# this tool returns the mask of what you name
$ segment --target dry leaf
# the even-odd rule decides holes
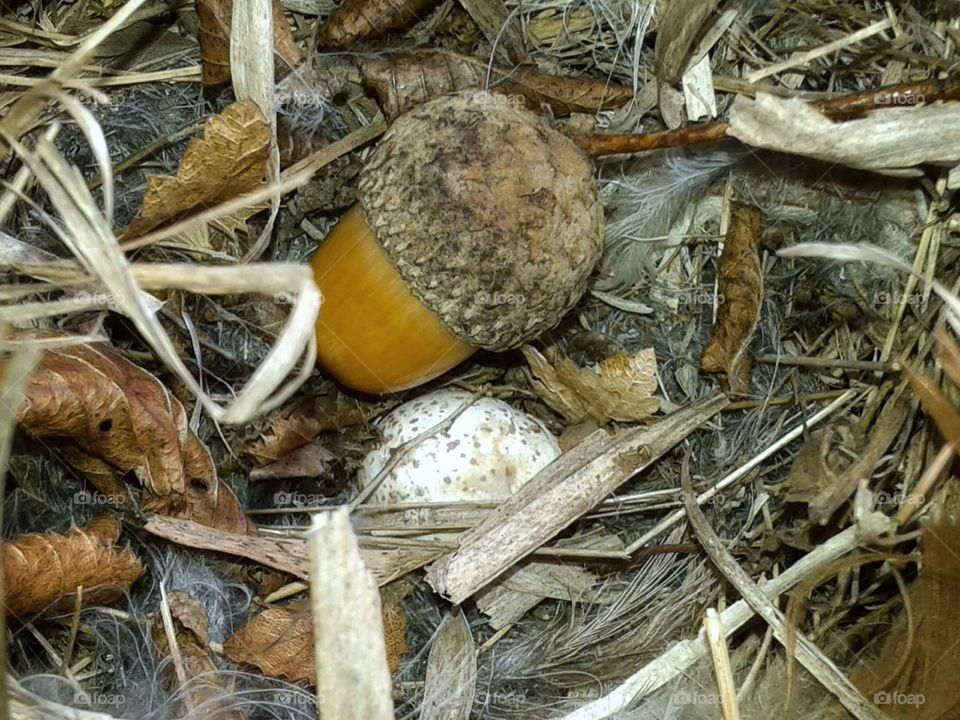
[[[310,443],[323,431],[337,431],[364,422],[375,414],[379,406],[360,402],[335,390],[330,393],[303,399],[284,409],[273,417],[268,428],[255,440],[247,444],[243,451],[259,468],[281,460],[294,450]]]
[[[110,517],[102,517],[82,528],[74,528],[64,534],[28,534],[0,544],[5,594],[4,602],[8,612],[17,617],[73,605],[72,598],[78,586],[83,586],[83,604],[87,606],[109,603],[121,596],[142,573],[142,565],[129,548],[116,548],[120,533],[120,522]]]
[[[610,84],[604,81],[544,75],[532,67],[504,68],[489,68],[486,61],[445,51],[415,51],[361,59],[359,66],[364,87],[375,94],[385,115],[392,118],[427,100],[456,91],[486,88],[502,97],[504,102],[519,102],[534,110],[539,110],[542,104],[548,104],[555,115],[565,115],[576,112],[591,113],[620,107],[633,97],[632,88]],[[488,70],[491,76],[488,89]]]
[[[763,278],[759,249],[761,237],[762,219],[760,212],[752,208],[737,206],[732,211],[730,229],[717,272],[719,306],[712,336],[701,356],[701,369],[711,373],[725,373],[730,391],[734,393],[747,393],[749,386],[751,360],[749,346],[759,320],[763,291]]]
[[[475,646],[468,622],[459,608],[454,608],[443,620],[429,653],[424,685],[424,694],[421,706],[420,720],[468,720],[474,703],[477,678],[477,659]]]
[[[937,333],[937,344],[934,349],[934,356],[954,385],[960,386],[960,347],[954,339],[945,328],[941,328]]]
[[[588,415],[600,423],[615,421],[636,421],[646,419],[659,409],[659,400],[651,396],[657,388],[656,361],[652,348],[633,355],[618,353],[601,362],[596,369],[581,369],[554,348],[548,349],[546,357],[527,344],[522,351],[535,377],[532,388],[551,407],[571,422],[578,422]]]
[[[120,479],[131,471],[146,491],[144,507],[234,532],[247,532],[252,528],[231,491],[219,482],[208,450],[190,430],[183,406],[154,376],[125,359],[104,344],[88,344],[44,352],[26,387],[17,418],[31,436],[57,443],[68,460],[91,481],[98,491],[113,500],[126,501],[130,492]],[[97,500],[89,494],[78,498],[78,502]]]
[[[201,51],[202,83],[207,87],[228,82],[231,78],[230,57],[230,32],[232,17],[232,0],[197,0],[197,11],[199,22],[199,39]],[[278,72],[295,67],[302,61],[302,55],[284,15],[280,0],[273,0],[273,17],[274,53],[283,64],[277,67]]]
[[[956,600],[960,587],[960,558],[956,551],[960,538],[960,530],[953,517],[924,522],[921,527],[922,564],[919,577],[908,589],[909,613],[902,611],[888,632],[881,653],[851,678],[869,698],[879,699],[884,713],[894,720],[918,718],[946,720],[960,716],[960,687],[956,679],[960,664],[960,645],[956,640],[956,629],[960,619],[960,605]],[[948,510],[948,515],[956,514],[956,506]],[[913,633],[909,632],[907,623],[912,623]]]
[[[188,146],[176,177],[149,176],[140,214],[121,235],[121,240],[139,236],[166,224],[182,220],[190,215],[238,196],[260,186],[266,173],[271,144],[271,130],[256,104],[248,99],[233,104],[207,121],[202,139],[194,138]]]
[[[254,617],[224,643],[224,652],[231,661],[257,666],[266,676],[283,678],[291,682],[305,681],[316,686],[316,670],[314,660],[313,625],[309,610],[305,604],[303,607],[285,606],[269,606]],[[406,650],[406,618],[400,606],[385,601],[382,606],[383,623],[390,671],[394,672]]]
[[[247,715],[236,709],[236,700],[231,697],[231,687],[220,671],[213,655],[209,648],[209,619],[202,605],[183,593],[173,592],[166,597],[173,620],[177,654],[190,681],[174,695],[183,698],[188,715],[202,711],[204,717],[215,717],[219,720],[240,720]],[[163,656],[172,657],[169,639],[160,614],[155,619],[153,631],[154,644]],[[176,684],[179,680],[174,663],[167,663],[166,668],[172,682]]]
[[[324,475],[338,457],[318,442],[313,442],[302,447],[295,449],[280,459],[267,465],[251,470],[249,477],[250,481],[287,479],[290,478],[318,478]]]
[[[819,494],[832,488],[865,446],[866,439],[854,419],[840,418],[818,431],[811,434],[795,455],[785,486],[785,499],[789,502],[811,503]]]
[[[924,410],[935,422],[948,444],[952,446],[956,451],[960,453],[960,415],[934,380],[919,373],[904,364],[903,372],[910,384],[911,389],[918,398]]]
[[[440,4],[440,0],[344,0],[329,16],[318,32],[317,41],[321,47],[333,49],[349,49],[354,43],[379,37],[390,31],[403,28],[423,18]]]

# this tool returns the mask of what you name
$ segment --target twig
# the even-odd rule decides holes
[[[891,373],[900,371],[900,367],[897,363],[865,361],[803,356],[770,354],[753,356],[756,361],[767,364],[778,364],[784,366],[794,366],[824,369],[833,369],[854,370],[866,372],[876,372]]]
[[[951,76],[945,79],[885,86],[874,90],[862,91],[813,103],[813,106],[832,119],[841,119],[855,117],[875,109],[892,106],[917,105],[942,100],[960,100],[960,76]],[[671,130],[648,133],[621,135],[594,135],[572,136],[572,140],[588,154],[596,157],[610,155],[635,153],[668,148],[693,146],[722,140],[726,135],[729,124],[725,122],[714,122]]]
[[[695,637],[677,642],[659,657],[641,668],[606,696],[599,698],[564,716],[561,720],[603,720],[633,705],[638,699],[655,691],[686,671],[708,653],[703,629]],[[851,526],[818,546],[788,569],[762,586],[762,593],[769,598],[776,598],[807,578],[814,577],[859,545],[859,528]],[[720,616],[726,636],[731,637],[753,617],[753,611],[744,599],[728,607]]]
[[[699,506],[712,498],[720,491],[733,484],[772,455],[803,434],[805,430],[830,416],[853,398],[857,391],[851,388],[825,408],[789,431],[774,443],[698,496],[697,501]],[[686,512],[685,509],[680,509],[665,518],[652,529],[633,542],[625,551],[631,554],[682,520]]]
[[[724,720],[740,720],[740,715],[731,664],[722,622],[716,608],[708,608],[703,623],[713,662],[717,685],[720,695],[720,702]]]
[[[688,519],[695,534],[717,568],[755,612],[766,621],[779,641],[787,647],[788,630],[783,613],[773,605],[768,597],[731,555],[721,539],[711,527],[705,515],[697,503],[690,476],[688,451],[684,459],[681,472],[681,483]],[[797,630],[793,634],[795,642],[793,649],[798,660],[858,719],[886,720],[886,716],[869,703],[832,662],[811,642]]]

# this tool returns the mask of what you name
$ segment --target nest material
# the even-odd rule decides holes
[[[592,164],[568,138],[551,128],[544,119],[488,93],[465,92],[445,97],[416,108],[399,119],[385,136],[360,179],[359,194],[366,218],[380,243],[415,296],[438,315],[445,326],[456,335],[485,350],[513,348],[555,326],[582,296],[603,243],[603,211],[594,181]]]

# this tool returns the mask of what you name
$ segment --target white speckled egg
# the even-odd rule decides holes
[[[501,501],[510,496],[541,469],[561,453],[554,437],[538,420],[497,399],[479,398],[470,406],[443,432],[433,434],[408,451],[405,457],[390,471],[368,501],[381,504]],[[386,465],[397,448],[452,416],[463,404],[475,396],[464,390],[442,389],[401,405],[385,417],[379,426],[383,441],[366,456],[358,475],[361,488],[370,483]]]

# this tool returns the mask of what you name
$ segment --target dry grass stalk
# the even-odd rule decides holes
[[[783,614],[740,566],[726,548],[722,540],[710,526],[709,522],[697,503],[689,475],[689,453],[684,461],[684,469],[681,474],[685,506],[690,523],[701,544],[717,568],[727,579],[756,613],[772,627],[775,637],[789,649],[787,624]],[[885,715],[877,710],[818,648],[803,635],[796,633],[792,638],[794,644],[792,650],[798,660],[831,692],[836,695],[845,708],[859,720],[884,720]],[[886,530],[890,521],[880,513],[867,522],[876,523],[877,529]]]
[[[319,712],[327,720],[393,720],[391,681],[386,652],[379,593],[361,558],[357,541],[350,528],[348,511],[341,509],[315,516],[310,544],[311,613],[313,617]]]
[[[720,696],[720,702],[724,720],[740,720],[740,714],[738,706],[732,669],[723,626],[719,614],[715,608],[708,608],[703,623],[713,663],[715,677]]]

